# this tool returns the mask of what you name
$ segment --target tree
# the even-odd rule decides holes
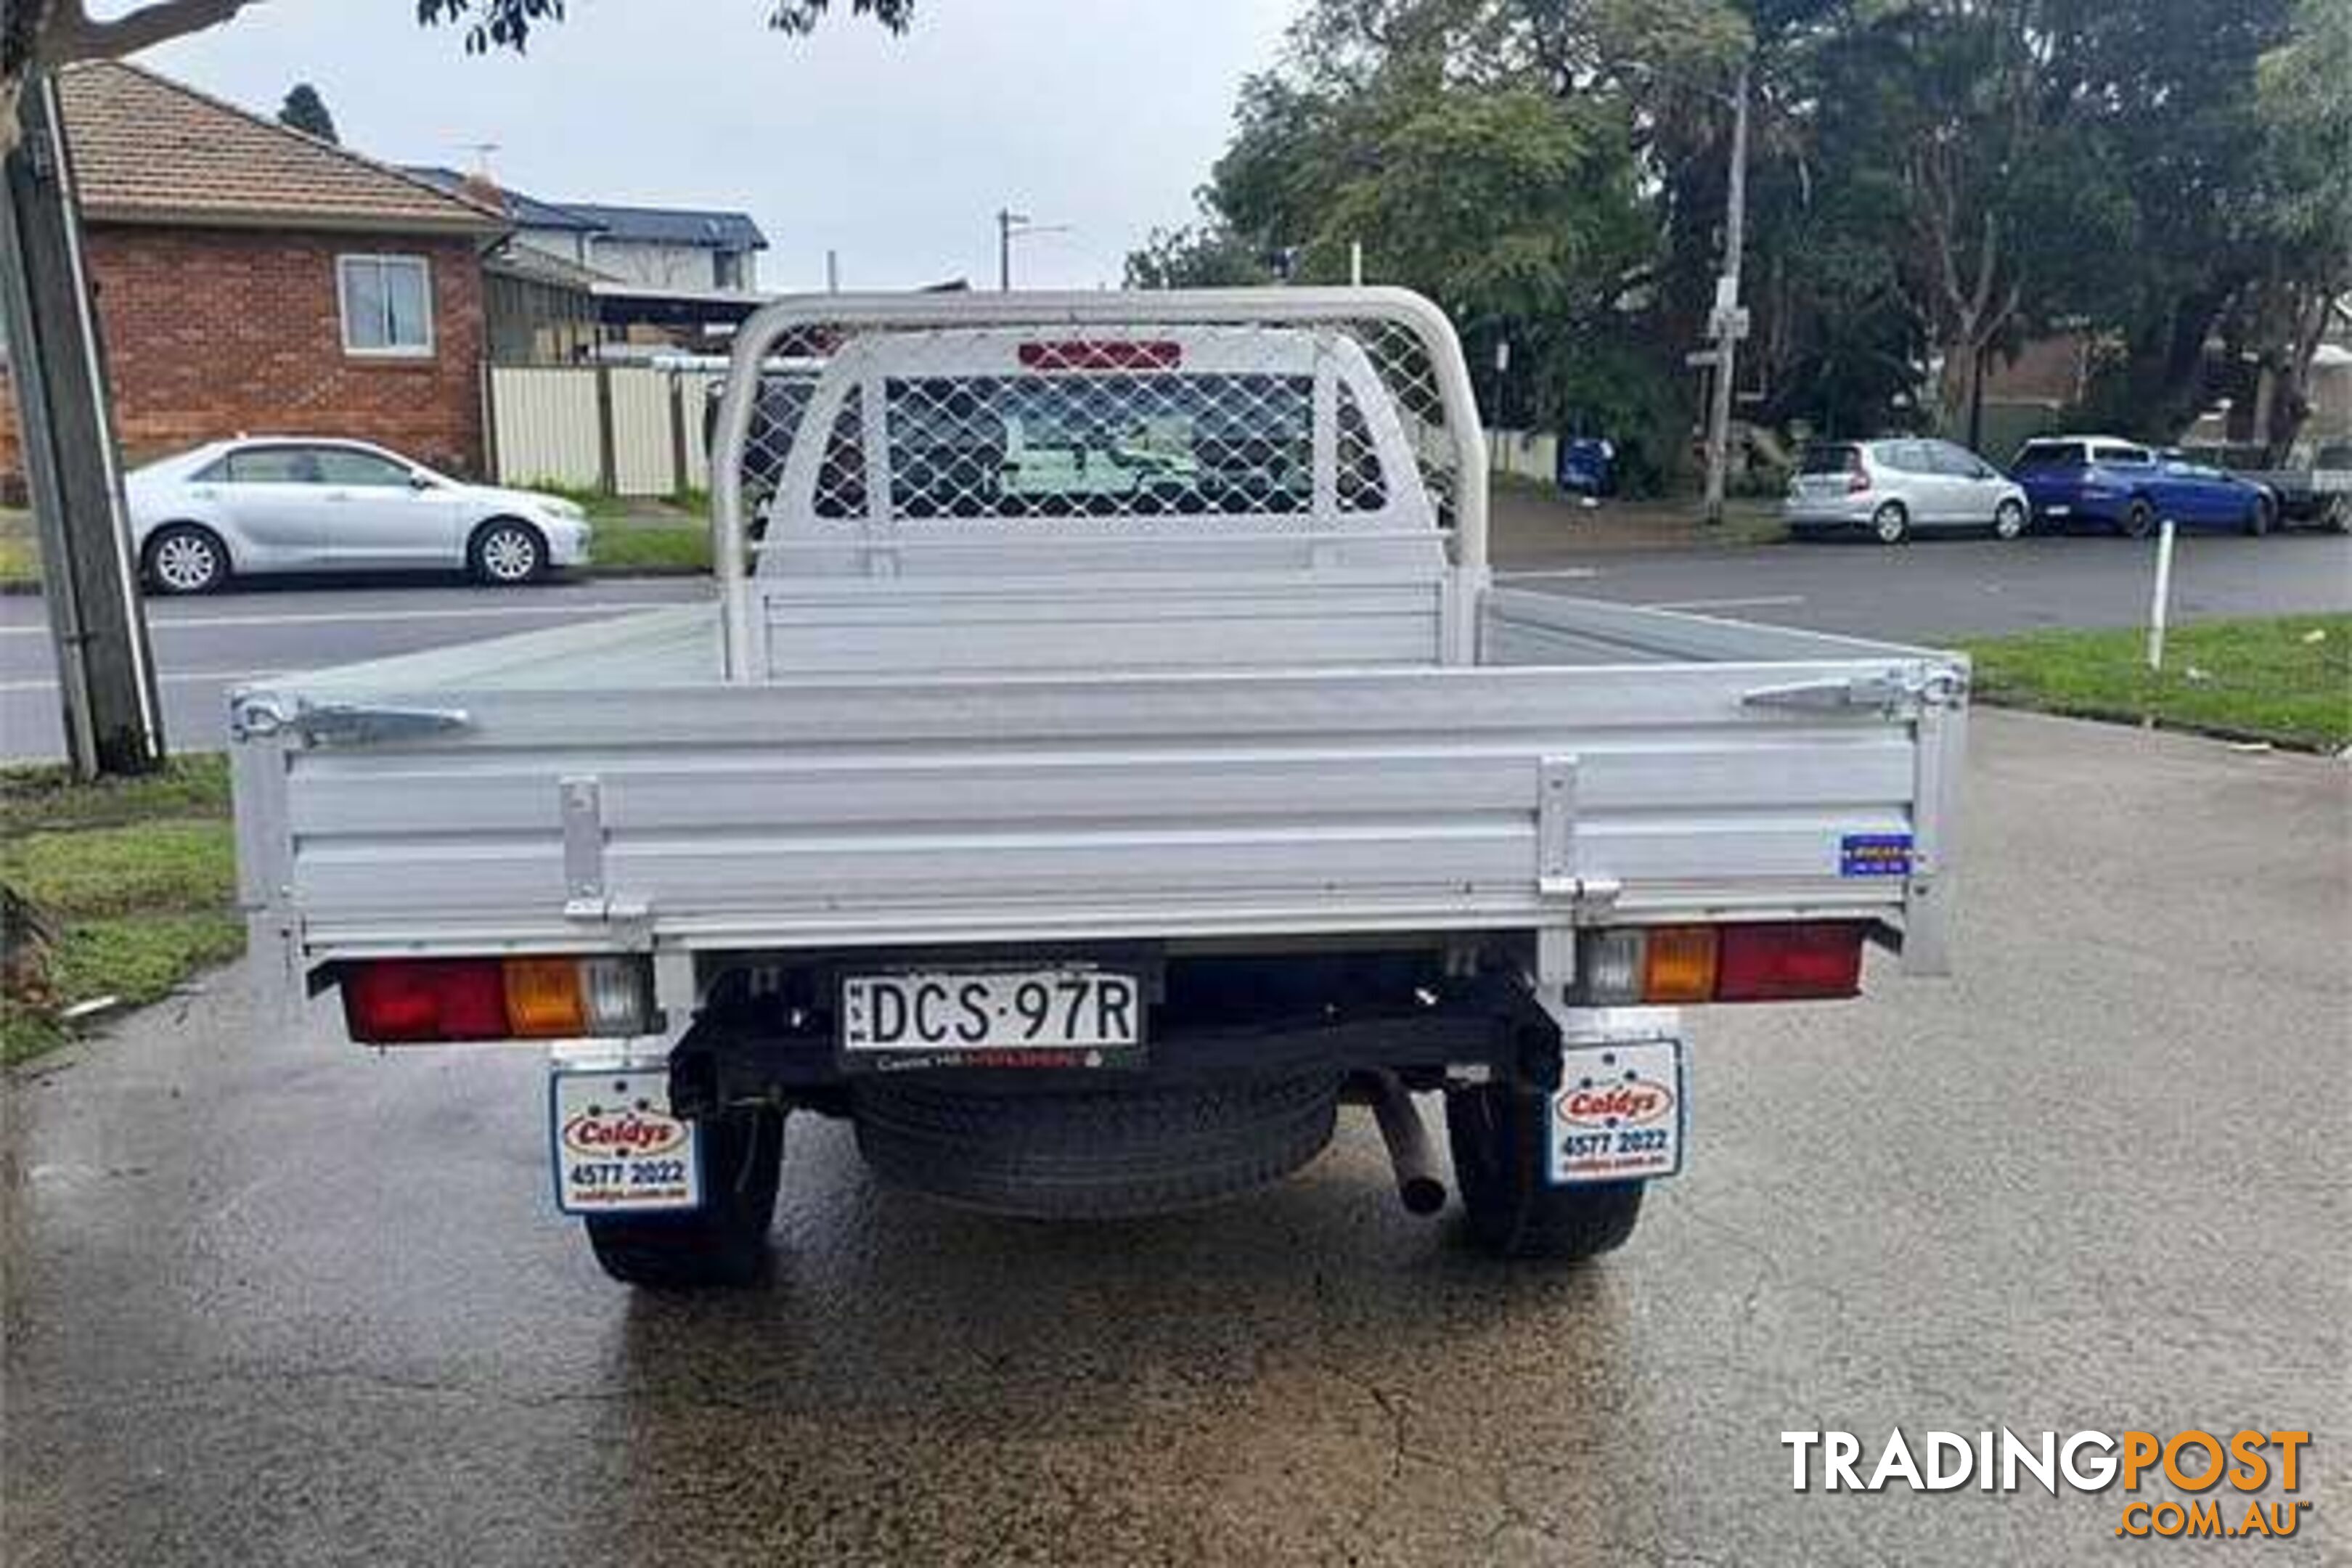
[[[1133,283],[1226,281],[1267,275],[1271,258],[1299,281],[1341,281],[1357,244],[1378,280],[1412,287],[1445,304],[1482,360],[1504,339],[1512,345],[1508,375],[1481,378],[1482,392],[1524,416],[1566,418],[1593,393],[1610,393],[1611,416],[1628,405],[1653,418],[1660,399],[1621,396],[1622,376],[1582,377],[1559,355],[1580,336],[1613,333],[1645,277],[1652,239],[1620,87],[1570,90],[1492,0],[1321,0],[1294,26],[1285,64],[1244,84],[1234,138],[1201,195],[1202,218],[1184,229],[1157,232],[1128,262]],[[1662,455],[1676,445],[1669,436],[1653,443]]]
[[[1273,258],[1252,250],[1247,242],[1214,214],[1205,212],[1195,223],[1174,228],[1153,228],[1142,247],[1129,254],[1125,267],[1125,286],[1131,289],[1185,289],[1261,285],[1274,280],[1277,271]]]
[[[26,83],[35,72],[85,58],[117,58],[228,21],[257,0],[152,0],[118,16],[100,20],[89,16],[86,0],[11,0],[0,20],[0,156],[14,148],[18,135],[17,106]],[[462,26],[467,52],[525,47],[532,30],[564,17],[565,0],[414,0],[420,23]],[[831,9],[831,0],[767,0],[769,26],[790,34],[805,34]],[[895,32],[907,26],[916,0],[847,0],[854,14],[870,16]]]
[[[2287,39],[2293,0],[2147,0],[2123,6],[2070,0],[2056,15],[2061,48],[2052,70],[2053,88],[2074,100],[2080,134],[2105,151],[2133,216],[2128,243],[2115,247],[2075,301],[2102,351],[2095,374],[2088,416],[2152,439],[2172,440],[2217,396],[2239,395],[2235,351],[2217,364],[2211,348],[2249,335],[2248,307],[2273,267],[2275,238],[2264,229],[2263,129],[2256,79],[2261,59]]]
[[[340,139],[332,117],[321,97],[311,84],[301,81],[289,91],[278,113],[278,119],[283,124],[328,142],[339,142]]]
[[[2283,458],[2310,413],[2309,373],[2333,310],[2352,289],[2352,7],[2327,0],[2297,0],[2287,41],[2261,57],[2257,68],[2257,106],[2263,139],[2256,224],[2270,247],[2265,270],[2252,292],[2246,333],[2258,370],[2250,432],[2274,462]]]

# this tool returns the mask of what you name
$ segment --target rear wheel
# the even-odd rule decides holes
[[[225,584],[229,573],[228,554],[220,539],[207,529],[190,523],[174,523],[159,530],[149,541],[145,553],[146,576],[159,592],[174,595],[191,595],[211,592]]]
[[[1446,1118],[1453,1162],[1473,1236],[1486,1251],[1504,1258],[1573,1260],[1606,1252],[1624,1244],[1636,1228],[1645,1183],[1638,1182],[1555,1187],[1545,1180],[1549,1099],[1540,1091],[1505,1086],[1482,1086],[1446,1093]]]
[[[590,1216],[583,1221],[596,1261],[609,1277],[632,1285],[659,1289],[741,1286],[755,1282],[764,1271],[768,1256],[766,1242],[780,1183],[783,1116],[780,1110],[733,1112],[698,1124],[702,1149],[705,1206],[689,1214]]]
[[[2154,507],[2143,498],[2130,502],[2121,528],[2126,537],[2136,540],[2147,538],[2154,530],[2158,521]]]
[[[504,586],[529,583],[544,570],[547,559],[546,544],[537,530],[514,520],[496,520],[478,529],[468,548],[468,564],[474,577],[483,582]]]
[[[2027,510],[2022,502],[2011,499],[2000,501],[1994,515],[1993,532],[1997,538],[2004,541],[2016,540],[2026,531],[2028,518]]]
[[[2271,531],[2274,522],[2273,503],[2268,496],[2257,496],[2249,510],[2245,522],[2246,532],[2252,537],[2261,537]]]
[[[1879,506],[1873,514],[1870,524],[1873,534],[1881,544],[1893,545],[1903,542],[1909,536],[1910,525],[1907,511],[1900,502],[1888,501]]]
[[[2337,533],[2352,533],[2352,495],[2337,495],[2331,500],[2325,514],[2326,525]]]

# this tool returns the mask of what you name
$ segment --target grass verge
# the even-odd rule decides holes
[[[218,755],[178,759],[163,773],[146,778],[85,784],[55,767],[0,769],[0,880],[9,891],[5,989],[0,989],[0,1062],[14,1064],[63,1043],[73,1032],[62,1015],[77,1004],[110,996],[129,1007],[160,1001],[195,970],[236,957],[244,948],[244,924],[235,909],[235,867],[226,763]],[[30,923],[36,916],[50,938],[43,942]]]
[[[591,572],[709,572],[711,563],[709,536],[704,529],[661,525],[634,525],[606,521],[598,523],[591,543]]]
[[[2352,615],[2321,615],[2199,623],[2168,631],[2162,674],[2146,668],[2146,636],[2141,630],[2044,632],[1972,641],[1964,645],[1974,659],[1976,694],[1990,702],[2074,716],[2191,729],[2296,747],[2333,751],[2352,743]]]
[[[0,584],[37,584],[39,579],[39,564],[30,513],[15,509],[0,508]]]

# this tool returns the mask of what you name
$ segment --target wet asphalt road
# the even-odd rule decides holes
[[[315,1013],[293,1038],[257,1019],[236,974],[14,1078],[6,1109],[5,1560],[15,1568],[184,1563],[1626,1563],[2343,1562],[2352,1558],[2346,1128],[2352,1125],[2352,775],[2340,763],[1990,712],[1977,721],[1958,979],[1906,982],[1880,962],[1859,1005],[1722,1009],[1696,1020],[1695,1166],[1658,1194],[1629,1249],[1565,1273],[1500,1267],[1396,1208],[1370,1124],[1356,1119],[1310,1170],[1252,1203],[1149,1224],[1063,1229],[966,1218],[877,1188],[838,1125],[793,1121],[772,1282],[749,1294],[682,1300],[636,1297],[604,1280],[547,1196],[539,1063],[524,1049],[363,1057]],[[1792,1493],[1780,1430],[1842,1427],[1876,1447],[1895,1423],[1907,1430],[2312,1427],[2296,1539],[2204,1544],[2115,1538],[2123,1497]]]
[[[2034,538],[2009,544],[1969,538],[1923,540],[1900,551],[1845,541],[1759,548],[1596,551],[1574,534],[1576,511],[1501,503],[1494,548],[1499,575],[1519,585],[1895,640],[1928,640],[2061,626],[2134,626],[2145,620],[2151,579],[2150,547],[2106,537]],[[259,582],[199,600],[155,600],[148,605],[167,733],[179,747],[222,745],[227,689],[274,672],[315,668],[708,597],[708,579],[610,580],[503,590],[383,577]],[[2178,619],[2352,610],[2352,537],[2299,531],[2260,540],[2208,534],[2183,535],[2175,575]],[[53,656],[39,598],[0,596],[0,760],[61,755]]]

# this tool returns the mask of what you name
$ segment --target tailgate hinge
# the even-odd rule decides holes
[[[570,921],[614,925],[644,924],[650,917],[650,903],[613,896],[606,885],[604,861],[606,837],[602,817],[600,780],[592,774],[563,777],[560,783],[563,868],[566,893],[563,915]]]
[[[1964,699],[1969,687],[1966,671],[1950,665],[1898,667],[1868,676],[1803,682],[1751,689],[1740,695],[1741,706],[1825,711],[1874,710],[1891,717],[1915,715],[1923,708],[1952,706]]]
[[[1539,760],[1538,773],[1537,826],[1536,844],[1538,892],[1545,897],[1574,897],[1577,893],[1575,831],[1578,762],[1575,756],[1548,755]]]
[[[467,710],[371,705],[362,703],[316,703],[298,699],[289,704],[276,696],[242,697],[232,706],[231,736],[239,741],[290,734],[310,745],[358,745],[414,739],[468,728],[472,722]]]

